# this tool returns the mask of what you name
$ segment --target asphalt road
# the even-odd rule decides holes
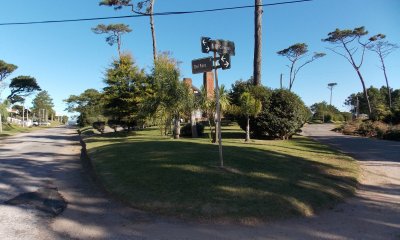
[[[325,126],[321,128],[306,128],[305,133],[317,139],[347,151],[354,156],[363,158],[363,177],[360,190],[355,197],[332,209],[324,211],[313,217],[293,219],[255,226],[242,226],[226,224],[206,224],[195,222],[184,222],[180,220],[156,216],[133,209],[108,198],[91,181],[82,168],[79,158],[80,149],[74,129],[60,128],[48,129],[0,140],[0,239],[112,239],[266,239],[400,239],[400,185],[399,162],[396,156],[400,156],[398,143],[388,142],[382,145],[375,141],[377,145],[370,143],[365,143],[363,139],[352,139],[332,133]],[[11,206],[3,203],[22,193],[37,191],[43,188],[57,189],[69,205],[57,218],[46,215],[26,204]],[[381,153],[387,150],[387,155]]]

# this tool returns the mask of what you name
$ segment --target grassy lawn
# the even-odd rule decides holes
[[[36,129],[36,126],[35,128],[31,127],[33,128],[26,127],[24,128],[20,126],[8,124],[3,124],[3,131],[4,132],[0,133],[0,137],[4,137],[14,135],[19,133],[23,133],[30,132]]]
[[[24,127],[18,125],[8,124],[3,124],[3,131],[4,132],[0,133],[0,138],[3,137],[11,136],[20,133],[26,133],[41,129],[48,128],[50,128],[46,126]],[[60,124],[53,123],[52,124],[50,127],[52,127],[58,126]]]
[[[236,127],[224,127],[224,158],[226,169],[219,169],[218,146],[210,143],[207,138],[175,140],[158,136],[159,130],[150,129],[132,134],[114,133],[86,137],[89,154],[93,161],[95,169],[106,189],[113,194],[129,202],[134,207],[155,213],[192,219],[249,223],[293,216],[308,216],[314,214],[317,210],[331,206],[354,192],[358,176],[358,166],[353,159],[316,142],[300,136],[290,141],[276,141],[256,140],[246,145],[241,138],[245,134]]]

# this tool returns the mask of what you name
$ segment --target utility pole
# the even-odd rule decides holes
[[[338,84],[336,83],[329,83],[328,85],[328,89],[330,89],[330,104],[332,107],[332,96],[333,88]]]
[[[283,81],[282,83],[283,79],[283,75],[281,72],[280,77],[280,89],[283,89]]]

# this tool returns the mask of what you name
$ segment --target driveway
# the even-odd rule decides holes
[[[79,159],[80,147],[74,130],[66,128],[53,128],[16,136],[0,141],[0,239],[175,239],[293,239],[400,239],[400,233],[400,185],[399,162],[395,156],[400,156],[398,143],[377,141],[343,136],[328,131],[328,127],[322,126],[308,126],[304,132],[318,140],[342,149],[359,158],[363,168],[363,176],[360,190],[355,197],[331,209],[323,211],[315,216],[307,218],[298,218],[255,226],[248,226],[224,224],[207,224],[195,222],[185,222],[180,220],[156,216],[130,208],[105,196],[86,175]],[[8,205],[2,203],[22,193],[35,191],[42,188],[57,189],[68,204],[66,210],[56,217],[45,215],[28,205]],[[359,147],[363,152],[370,151],[364,155],[357,155]],[[396,150],[386,147],[390,143]],[[389,152],[382,155],[384,148]],[[368,146],[365,150],[362,146]]]

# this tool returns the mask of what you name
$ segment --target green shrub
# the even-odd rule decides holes
[[[369,120],[361,123],[356,131],[359,134],[363,136],[371,137],[375,137],[382,138],[387,131],[388,130],[388,126],[385,124],[381,122],[376,121],[374,122]]]
[[[259,138],[284,139],[288,139],[297,132],[303,126],[306,121],[310,119],[311,113],[300,98],[295,94],[287,90],[278,89],[273,91],[267,101],[263,102],[263,108],[261,113],[255,118],[250,116],[250,131],[253,137]],[[245,131],[246,125],[245,118],[239,118],[238,122],[241,128]]]
[[[351,121],[353,118],[353,114],[349,112],[342,112],[340,113],[343,118],[344,121]]]
[[[393,130],[388,130],[385,134],[384,132],[383,139],[389,140],[393,140],[400,141],[400,130],[396,129],[391,129]]]
[[[95,122],[93,122],[92,127],[98,131],[102,134],[104,133],[105,127],[105,122],[99,121]]]
[[[130,131],[136,129],[138,125],[136,120],[121,120],[123,121],[119,121],[119,125],[125,130]]]
[[[181,136],[187,137],[191,137],[192,135],[192,128],[190,123],[189,123],[185,125],[181,128]],[[200,124],[201,123],[196,123],[196,125],[197,133],[199,137],[204,135],[204,125]]]
[[[333,116],[330,114],[326,114],[324,117],[324,121],[325,123],[329,123],[333,121]]]
[[[120,126],[120,121],[116,120],[108,120],[108,126],[114,130],[114,132],[117,132],[117,127]]]

